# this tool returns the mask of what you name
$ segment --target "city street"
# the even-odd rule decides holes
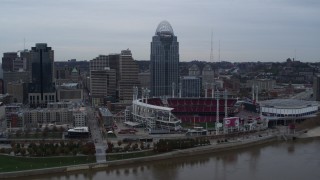
[[[97,163],[101,163],[106,162],[106,155],[105,151],[107,148],[107,146],[105,142],[104,141],[102,134],[102,128],[101,128],[95,115],[95,112],[93,108],[87,106],[87,109],[88,125],[90,129],[91,135],[91,137],[95,145],[96,153],[96,159]]]

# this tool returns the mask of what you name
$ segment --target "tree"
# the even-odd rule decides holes
[[[28,148],[27,150],[29,154],[29,156],[33,156],[35,152],[33,149],[34,148]]]
[[[124,151],[127,151],[125,152],[129,151],[130,147],[130,145],[128,144],[124,147]]]
[[[112,142],[108,142],[107,145],[108,143],[108,150],[107,148],[106,152],[111,153],[113,150],[113,146],[114,146]]]
[[[26,149],[24,148],[23,147],[20,151],[21,155],[24,156],[25,156],[26,152]]]
[[[49,128],[47,127],[46,126],[42,132],[42,137],[47,137],[49,132]]]
[[[36,132],[34,135],[35,138],[38,138],[39,136],[39,132]]]
[[[136,143],[132,145],[132,149],[135,150],[137,150],[138,146],[138,144]]]
[[[54,151],[55,155],[60,155],[61,153],[61,149],[63,148],[59,147],[56,147],[55,149],[55,153]]]
[[[66,155],[70,154],[70,148],[67,146],[66,145],[63,149],[64,154]]]
[[[10,145],[11,145],[11,146],[13,149],[16,145],[14,141],[12,141]]]
[[[48,156],[52,155],[53,152],[51,148],[47,148],[46,150],[45,148],[45,154]]]
[[[95,153],[95,148],[94,143],[87,143],[81,147],[81,152],[86,155],[94,155]]]
[[[140,148],[142,151],[145,147],[143,142],[140,142]]]
[[[16,131],[16,137],[21,137],[22,133],[22,129],[21,131],[20,129]]]
[[[19,154],[21,149],[19,148],[15,148],[17,147],[13,148],[14,153],[15,155]]]
[[[74,148],[72,151],[72,153],[74,156],[77,155],[78,151],[78,149]]]
[[[119,147],[122,145],[122,141],[120,139],[117,143]]]
[[[60,141],[60,146],[62,147],[66,146],[65,145],[64,141]]]
[[[29,128],[27,128],[24,133],[25,133],[25,137],[28,137],[31,131],[31,129]]]
[[[58,128],[54,125],[52,130],[53,132],[57,132],[58,130]]]
[[[65,131],[65,127],[64,129],[61,125],[59,129],[60,132],[64,132]]]

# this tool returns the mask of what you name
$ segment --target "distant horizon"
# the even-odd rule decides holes
[[[319,34],[320,24],[320,1],[314,0],[270,0],[266,2],[251,0],[236,1],[232,0],[220,1],[204,0],[200,1],[138,0],[133,2],[128,0],[108,1],[94,0],[90,1],[80,0],[71,0],[65,1],[61,0],[51,1],[31,0],[27,1],[15,0],[2,0],[0,10],[0,54],[21,50],[25,48],[29,49],[37,43],[47,43],[55,52],[55,61],[66,61],[71,59],[90,60],[101,54],[117,53],[124,49],[130,48],[134,59],[150,59],[150,43],[158,25],[163,20],[167,20],[171,25],[180,45],[180,62],[186,62],[196,59],[210,60],[211,46],[211,33],[212,37],[213,63],[219,60],[219,46],[221,59],[232,60],[231,62],[280,62],[289,58],[294,58],[302,62],[320,62],[320,38]]]
[[[243,63],[248,62],[284,62],[289,58],[292,60],[298,61],[306,63],[316,63],[320,61],[320,60],[308,61],[304,60],[300,60],[293,57],[288,57],[286,58],[278,61],[274,61],[250,60],[243,60],[245,59],[238,61],[240,60],[226,60],[220,59],[220,61],[216,60],[211,61],[214,63],[226,61],[224,62],[231,62],[233,63],[240,62],[238,63],[245,62]],[[58,60],[55,58],[55,62],[66,62],[70,60],[76,59],[78,61],[89,61],[99,56],[100,55],[105,55],[121,53],[121,50],[129,49],[132,51],[130,48],[122,48],[124,49],[120,49],[119,52],[112,52],[103,54],[103,53],[98,54],[90,59],[82,59],[72,58],[64,60]],[[188,60],[181,60],[180,58],[180,62],[186,62],[197,61],[201,61],[212,62],[209,60],[202,60],[198,59]],[[149,61],[151,60],[141,59],[136,59],[133,54],[134,61],[135,60],[140,61]],[[3,53],[13,52],[17,52],[19,54],[19,52],[17,51],[21,51],[22,50],[20,50],[15,51],[9,51],[1,53],[3,58]],[[56,56],[56,51],[54,48],[47,43],[48,46],[51,47],[54,51],[55,56]],[[25,50],[31,50],[31,47],[34,47],[36,43],[34,45],[29,48],[22,49]],[[42,43],[44,43],[43,41]],[[133,51],[132,53],[134,53]]]

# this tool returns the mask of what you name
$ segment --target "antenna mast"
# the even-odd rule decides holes
[[[214,64],[213,63],[213,30],[211,30],[211,44],[210,59],[210,63]],[[212,97],[214,97],[215,82],[215,78],[214,75],[215,77],[214,69],[212,69],[213,73],[213,77],[211,78],[213,78],[212,89]]]
[[[210,62],[213,63],[213,32],[211,29],[211,45],[210,58]]]
[[[219,42],[219,62],[221,62],[220,55],[220,39]]]

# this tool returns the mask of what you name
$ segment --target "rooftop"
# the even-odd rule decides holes
[[[156,30],[155,35],[162,34],[167,34],[174,35],[173,29],[172,28],[169,22],[167,21],[163,21],[161,22],[160,22]]]
[[[318,104],[317,102],[313,101],[309,101],[294,99],[275,99],[271,100],[261,101],[258,103],[262,106],[267,107],[284,108],[300,108],[308,106],[317,106]]]
[[[99,108],[99,112],[103,115],[101,116],[113,116],[113,114],[106,108]]]

